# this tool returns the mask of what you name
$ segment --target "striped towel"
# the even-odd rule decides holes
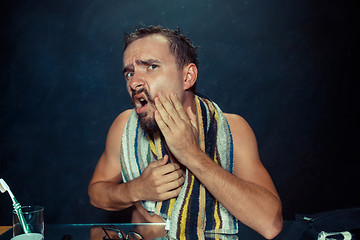
[[[168,235],[173,238],[180,239],[186,239],[186,236],[197,236],[202,240],[204,233],[225,234],[236,234],[238,231],[237,219],[226,210],[211,194],[191,172],[186,169],[185,182],[178,197],[164,201],[143,201],[142,204],[147,211],[152,214],[158,214],[170,223]],[[233,172],[233,144],[229,126],[225,116],[217,105],[213,102],[207,99],[195,96],[195,100],[199,127],[199,144],[202,150],[214,161],[222,167],[231,173]],[[139,120],[135,111],[133,111],[125,127],[122,139],[121,154],[120,159],[122,176],[124,182],[130,181],[140,176],[149,163],[162,158],[167,152],[164,143],[165,141],[161,135],[156,135],[152,138],[145,134],[139,124]]]

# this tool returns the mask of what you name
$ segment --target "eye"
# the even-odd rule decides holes
[[[154,69],[158,68],[158,65],[152,64],[151,66],[150,64],[148,68],[151,70],[155,70]]]
[[[125,72],[125,77],[126,79],[130,79],[134,74],[134,72],[127,72],[126,74]]]

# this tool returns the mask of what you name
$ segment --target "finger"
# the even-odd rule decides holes
[[[179,179],[183,178],[182,170],[180,169],[176,169],[176,170],[169,173],[163,176],[162,177],[162,183],[167,183],[179,180]]]
[[[170,156],[166,155],[164,157],[156,161],[152,162],[148,165],[150,168],[154,168],[162,166],[167,164],[167,163],[169,159],[169,157]]]
[[[183,107],[183,106],[178,97],[175,93],[171,92],[170,93],[170,99],[172,102],[173,106],[174,106],[176,111],[181,119],[187,123],[189,123],[189,119]]]
[[[159,105],[159,112],[160,112],[162,117],[164,116],[165,118],[163,118],[163,119],[167,125],[171,128],[174,123],[177,124],[181,121],[181,116],[180,118],[179,113],[173,104],[171,100],[166,97],[160,92],[159,91],[158,97],[160,101],[161,105],[160,107]],[[162,109],[163,107],[164,111],[160,111],[161,107]],[[165,116],[164,115],[162,114],[165,114]]]
[[[173,122],[172,116],[167,112],[169,111],[165,109],[165,105],[167,100],[164,100],[167,98],[161,97],[160,98],[161,94],[159,94],[159,96],[155,98],[155,102],[156,110],[158,111],[159,115],[164,123],[165,124],[168,126],[171,126]]]
[[[173,189],[181,186],[184,182],[184,177],[183,177],[181,169],[176,169],[175,171],[171,170],[170,169],[170,173],[164,174],[160,173],[160,168],[164,169],[164,167],[168,167],[167,165],[165,166],[161,166],[158,168],[151,171],[152,180],[153,184],[152,185],[156,188],[156,192],[160,194]],[[171,169],[177,168],[177,166],[173,165]]]
[[[161,201],[167,200],[178,196],[182,188],[183,187],[179,187],[170,191],[167,191],[160,195],[158,200]]]
[[[158,172],[159,174],[164,176],[170,174],[174,172],[181,171],[181,168],[179,164],[175,163],[169,163],[167,164],[159,167],[159,172]]]
[[[169,159],[169,155],[165,154],[163,158],[161,160],[160,158],[161,164],[162,165],[166,165],[168,163]]]
[[[189,107],[186,109],[186,113],[192,125],[195,129],[198,129],[198,125],[197,118],[196,114],[194,113],[193,112],[191,108],[192,107]]]
[[[158,188],[158,192],[161,193],[170,192],[168,191],[173,191],[175,189],[182,187],[183,183],[184,185],[185,180],[184,178],[180,178],[178,179],[173,181],[162,185]]]
[[[154,173],[158,176],[166,176],[166,175],[174,172],[181,171],[181,166],[177,163],[169,163],[169,156],[165,154],[164,158],[154,162],[151,162],[148,167],[151,168]]]
[[[155,115],[154,113],[155,119],[155,120],[160,130],[164,136],[165,136],[170,133],[170,129],[166,123],[165,123],[158,110],[155,110]]]

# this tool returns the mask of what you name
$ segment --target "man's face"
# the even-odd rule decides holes
[[[124,64],[123,73],[126,80],[127,89],[131,97],[132,102],[140,119],[140,123],[144,130],[150,133],[158,130],[154,117],[155,108],[154,99],[160,90],[166,97],[170,91],[172,91],[177,94],[182,102],[184,92],[183,81],[184,76],[183,72],[179,70],[176,61],[175,56],[170,52],[168,40],[164,37],[156,34],[143,38],[137,40],[130,44],[124,52],[123,61]]]

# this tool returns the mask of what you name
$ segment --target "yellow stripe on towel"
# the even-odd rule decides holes
[[[181,217],[180,228],[180,239],[184,239],[186,240],[185,232],[187,216],[188,211],[189,199],[190,199],[193,188],[194,180],[194,175],[192,175],[192,177],[189,191],[187,197],[186,197],[184,206],[183,213]]]

